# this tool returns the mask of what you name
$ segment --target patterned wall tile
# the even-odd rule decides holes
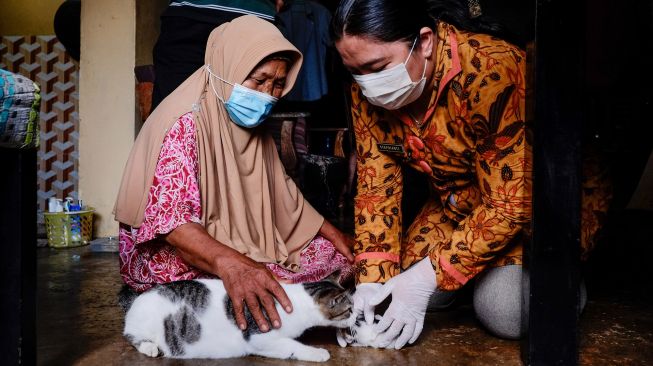
[[[78,65],[71,59],[55,36],[44,35],[42,36],[8,36],[0,37],[0,68],[24,75],[40,85],[42,96],[40,116],[40,138],[41,144],[38,154],[38,201],[40,210],[45,210],[47,206],[47,198],[55,196],[62,199],[68,196],[77,197],[78,177],[78,142],[79,132],[78,107]]]

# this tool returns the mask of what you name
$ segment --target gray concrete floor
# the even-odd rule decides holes
[[[38,275],[37,356],[39,365],[293,365],[305,363],[274,360],[256,357],[224,360],[172,360],[147,358],[139,353],[121,337],[123,314],[116,302],[116,295],[121,285],[117,254],[91,252],[88,247],[71,249],[58,249],[42,248],[38,250]],[[313,329],[301,338],[305,343],[322,346],[330,351],[331,358],[326,365],[520,365],[519,342],[502,340],[490,336],[478,324],[469,305],[462,305],[453,310],[428,315],[425,329],[417,344],[399,351],[356,348],[339,348],[332,329]],[[593,297],[592,293],[581,322],[581,365],[644,365],[653,363],[653,317],[645,300],[636,298],[614,300],[608,297]]]

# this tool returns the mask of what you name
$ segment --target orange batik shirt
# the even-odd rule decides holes
[[[355,83],[352,88],[352,110],[356,144],[358,181],[355,203],[355,250],[357,262],[357,282],[385,282],[420,259],[429,256],[436,270],[438,289],[456,290],[489,265],[521,264],[521,238],[530,225],[531,213],[531,146],[525,123],[525,53],[515,46],[487,35],[464,32],[441,21],[437,28],[437,46],[435,55],[434,83],[424,92],[432,92],[431,104],[421,128],[402,111],[388,111],[369,104]],[[401,198],[404,188],[401,165],[407,165],[427,175],[431,186],[431,197],[407,231],[402,230]]]

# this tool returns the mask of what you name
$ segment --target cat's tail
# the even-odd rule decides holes
[[[130,308],[133,302],[139,294],[129,286],[124,284],[118,294],[118,304],[120,305],[124,312],[127,312]]]

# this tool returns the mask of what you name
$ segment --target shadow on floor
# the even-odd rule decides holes
[[[266,359],[257,357],[223,360],[178,360],[150,359],[140,354],[121,337],[123,314],[116,302],[116,295],[121,285],[117,253],[92,253],[88,247],[61,250],[43,248],[38,250],[38,272],[37,357],[39,365],[297,365],[306,363]],[[643,267],[633,268],[632,261],[633,252],[615,251],[620,246],[613,244],[597,250],[596,260],[589,263],[587,273],[589,301],[581,320],[581,345],[580,364],[585,365],[643,365],[653,363],[653,317],[650,311],[652,293],[648,279],[638,274],[644,273]],[[361,348],[341,348],[337,345],[334,331],[330,329],[312,329],[301,338],[305,343],[322,346],[330,351],[331,358],[326,365],[520,365],[519,342],[497,339],[485,332],[476,321],[469,304],[464,303],[453,310],[428,315],[424,332],[417,344],[399,351]],[[614,226],[634,233],[632,225],[642,225],[641,221],[651,216],[636,219],[625,217]],[[637,244],[644,253],[650,253],[651,241],[642,236]]]

